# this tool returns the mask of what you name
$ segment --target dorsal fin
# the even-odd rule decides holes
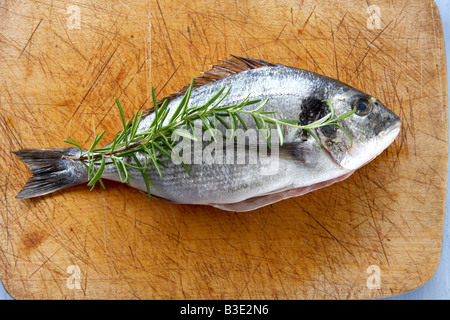
[[[228,60],[219,59],[222,63],[218,65],[213,65],[211,70],[202,73],[202,76],[194,79],[193,88],[201,87],[202,85],[220,80],[234,74],[249,70],[267,66],[275,68],[276,64],[257,59],[240,57],[238,56],[232,55]],[[164,97],[158,102],[158,108],[166,100],[170,101],[183,95],[186,91],[189,85],[184,85],[181,90],[177,92]],[[144,115],[151,114],[154,110],[153,106],[144,111]]]

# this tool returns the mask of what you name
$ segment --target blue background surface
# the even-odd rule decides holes
[[[431,299],[450,299],[450,288],[449,284],[450,276],[450,252],[449,248],[450,242],[450,225],[448,217],[449,205],[449,193],[447,189],[446,213],[441,258],[440,264],[434,276],[424,285],[410,292],[384,299],[405,299],[403,300],[412,299],[420,300]],[[435,0],[440,12],[443,24],[446,47],[446,51],[447,61],[450,61],[450,0]],[[4,289],[0,283],[0,300],[14,300]],[[450,84],[450,70],[448,62],[447,65],[448,81]]]

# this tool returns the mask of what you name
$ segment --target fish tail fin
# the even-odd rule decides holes
[[[61,158],[65,155],[75,156],[79,155],[79,149],[75,148],[65,148],[63,149],[23,149],[16,151],[12,151],[24,162],[25,162],[33,174],[19,193],[15,198],[31,198],[41,196],[59,190],[84,183],[88,181],[87,175],[87,171],[81,163]]]

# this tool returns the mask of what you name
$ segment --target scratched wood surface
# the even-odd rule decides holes
[[[15,299],[262,299],[363,299],[394,295],[415,289],[431,279],[439,262],[444,218],[448,142],[446,69],[441,21],[434,2],[421,0],[377,1],[379,20],[368,9],[369,1],[343,1],[189,1],[180,0],[76,2],[75,1],[2,1],[0,12],[0,276],[6,290]],[[231,54],[253,57],[307,69],[339,79],[377,97],[402,118],[403,124],[400,136],[382,155],[345,181],[302,197],[288,200],[248,213],[230,213],[207,207],[169,204],[155,199],[149,204],[141,193],[118,183],[106,182],[106,190],[77,187],[32,200],[18,200],[14,197],[29,177],[29,171],[10,151],[22,148],[48,148],[65,146],[61,140],[68,138],[88,144],[96,132],[106,129],[107,140],[120,128],[120,120],[112,98],[119,97],[129,118],[139,108],[147,107],[152,84],[160,97],[177,90],[192,78]],[[379,282],[371,282],[371,270],[377,270]],[[74,276],[79,270],[79,288]]]

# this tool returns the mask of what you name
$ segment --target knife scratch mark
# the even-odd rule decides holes
[[[20,138],[19,140],[18,136],[21,138],[20,135],[18,134],[16,129],[11,127],[12,126],[8,126],[7,121],[2,113],[1,115],[0,113],[0,124],[3,129],[5,133],[5,138],[6,136],[9,140],[9,144],[12,148],[13,144],[14,146],[13,139],[16,141],[16,145],[18,145],[20,149],[21,148],[22,142]],[[10,133],[11,135],[7,134]]]
[[[275,40],[275,42],[279,40],[281,36],[287,25],[285,24]]]
[[[95,128],[88,137],[86,141],[89,141],[93,134],[93,132],[96,132],[102,123],[110,113],[111,109],[116,105],[115,101],[110,108],[106,111],[104,116],[103,117],[97,124],[95,127]],[[147,61],[144,61],[135,73],[131,79],[125,87],[121,90],[123,92],[116,98],[120,99],[122,96],[122,95],[128,88],[131,84],[135,78],[137,74],[139,74],[143,67],[145,66],[146,62]]]
[[[158,0],[156,0],[157,5],[162,19],[163,21],[164,27],[165,27],[168,39],[172,47],[173,47],[173,45],[170,35],[165,19],[161,8]]]
[[[247,53],[247,49],[246,49],[244,44],[241,40],[241,39],[235,30],[234,32],[236,36],[236,37],[241,45],[245,53],[246,51]]]
[[[355,70],[359,73],[362,71],[359,69],[365,59],[370,51],[374,42],[383,34],[386,29],[390,26],[393,21],[391,20],[386,26],[386,27],[382,29],[372,41],[368,44],[366,52],[363,57],[360,61]]]
[[[35,28],[25,45],[20,54],[18,58],[20,59],[20,58],[24,52],[26,48],[29,44],[31,40],[35,34],[37,30],[41,24],[43,20],[43,18],[42,18]]]
[[[313,62],[316,66],[319,71],[324,75],[326,74],[320,66],[320,65],[316,60],[314,57],[309,51],[297,37],[293,34],[294,39],[304,48],[306,52],[309,56]]]
[[[301,30],[304,30],[305,29],[307,25],[310,20],[310,19],[315,11],[316,7],[315,5],[310,14],[303,25]]]
[[[333,33],[333,28],[331,24],[331,33],[333,45],[334,57],[335,63],[336,75],[336,79],[339,80],[340,80],[339,74],[338,57],[336,48],[335,33],[334,31]]]
[[[170,81],[176,73],[178,70],[180,66],[178,66],[171,75],[165,83],[161,88],[156,95],[157,96],[158,96]]]
[[[188,1],[189,0],[185,0],[184,2],[175,13],[172,17],[172,18],[176,18],[175,17],[186,4]]]
[[[446,179],[441,173],[436,170],[435,166],[432,166],[434,165],[428,163],[420,154],[417,154],[417,157],[428,167],[429,167],[432,172],[439,178],[443,181],[446,181]]]
[[[244,286],[240,291],[238,294],[238,300],[242,295],[243,293],[247,288],[254,275],[257,270],[261,265],[262,262],[260,260],[258,263],[252,271],[244,285]]]
[[[314,219],[313,215],[304,208],[296,201],[294,202],[313,220],[325,231],[341,246],[351,255],[354,256],[352,252],[337,238],[323,225],[315,218]]]
[[[118,44],[106,62],[103,66],[95,79],[89,88],[74,112],[71,117],[72,118],[77,113],[81,106],[84,102],[91,91],[108,65],[110,61],[111,61],[117,50],[119,45]]]
[[[370,212],[370,216],[372,219],[373,225],[380,244],[381,249],[388,265],[389,266],[390,266],[389,261],[383,242],[380,232],[379,228],[378,228],[374,214],[374,209],[372,205],[376,207],[375,209],[377,209],[381,214],[383,219],[384,217],[383,211],[379,209],[375,202],[375,199],[371,199],[369,195],[370,195],[372,190],[367,190],[366,187],[367,184],[363,182],[362,184],[361,182],[361,188],[363,189],[363,193],[366,199],[366,203],[368,208]],[[362,172],[358,171],[357,172],[358,176],[362,179]],[[396,225],[390,221],[394,226]]]
[[[53,256],[55,256],[61,249],[62,248],[58,248],[51,256],[47,257],[45,257],[45,259],[41,265],[33,272],[27,277],[30,278],[46,264],[47,264],[47,262],[51,260]]]
[[[372,207],[370,203],[371,202],[367,202],[372,219],[376,232],[381,248],[384,256],[389,267],[390,267],[390,265],[388,257],[382,240],[379,228],[378,228],[375,217],[374,216]]]

